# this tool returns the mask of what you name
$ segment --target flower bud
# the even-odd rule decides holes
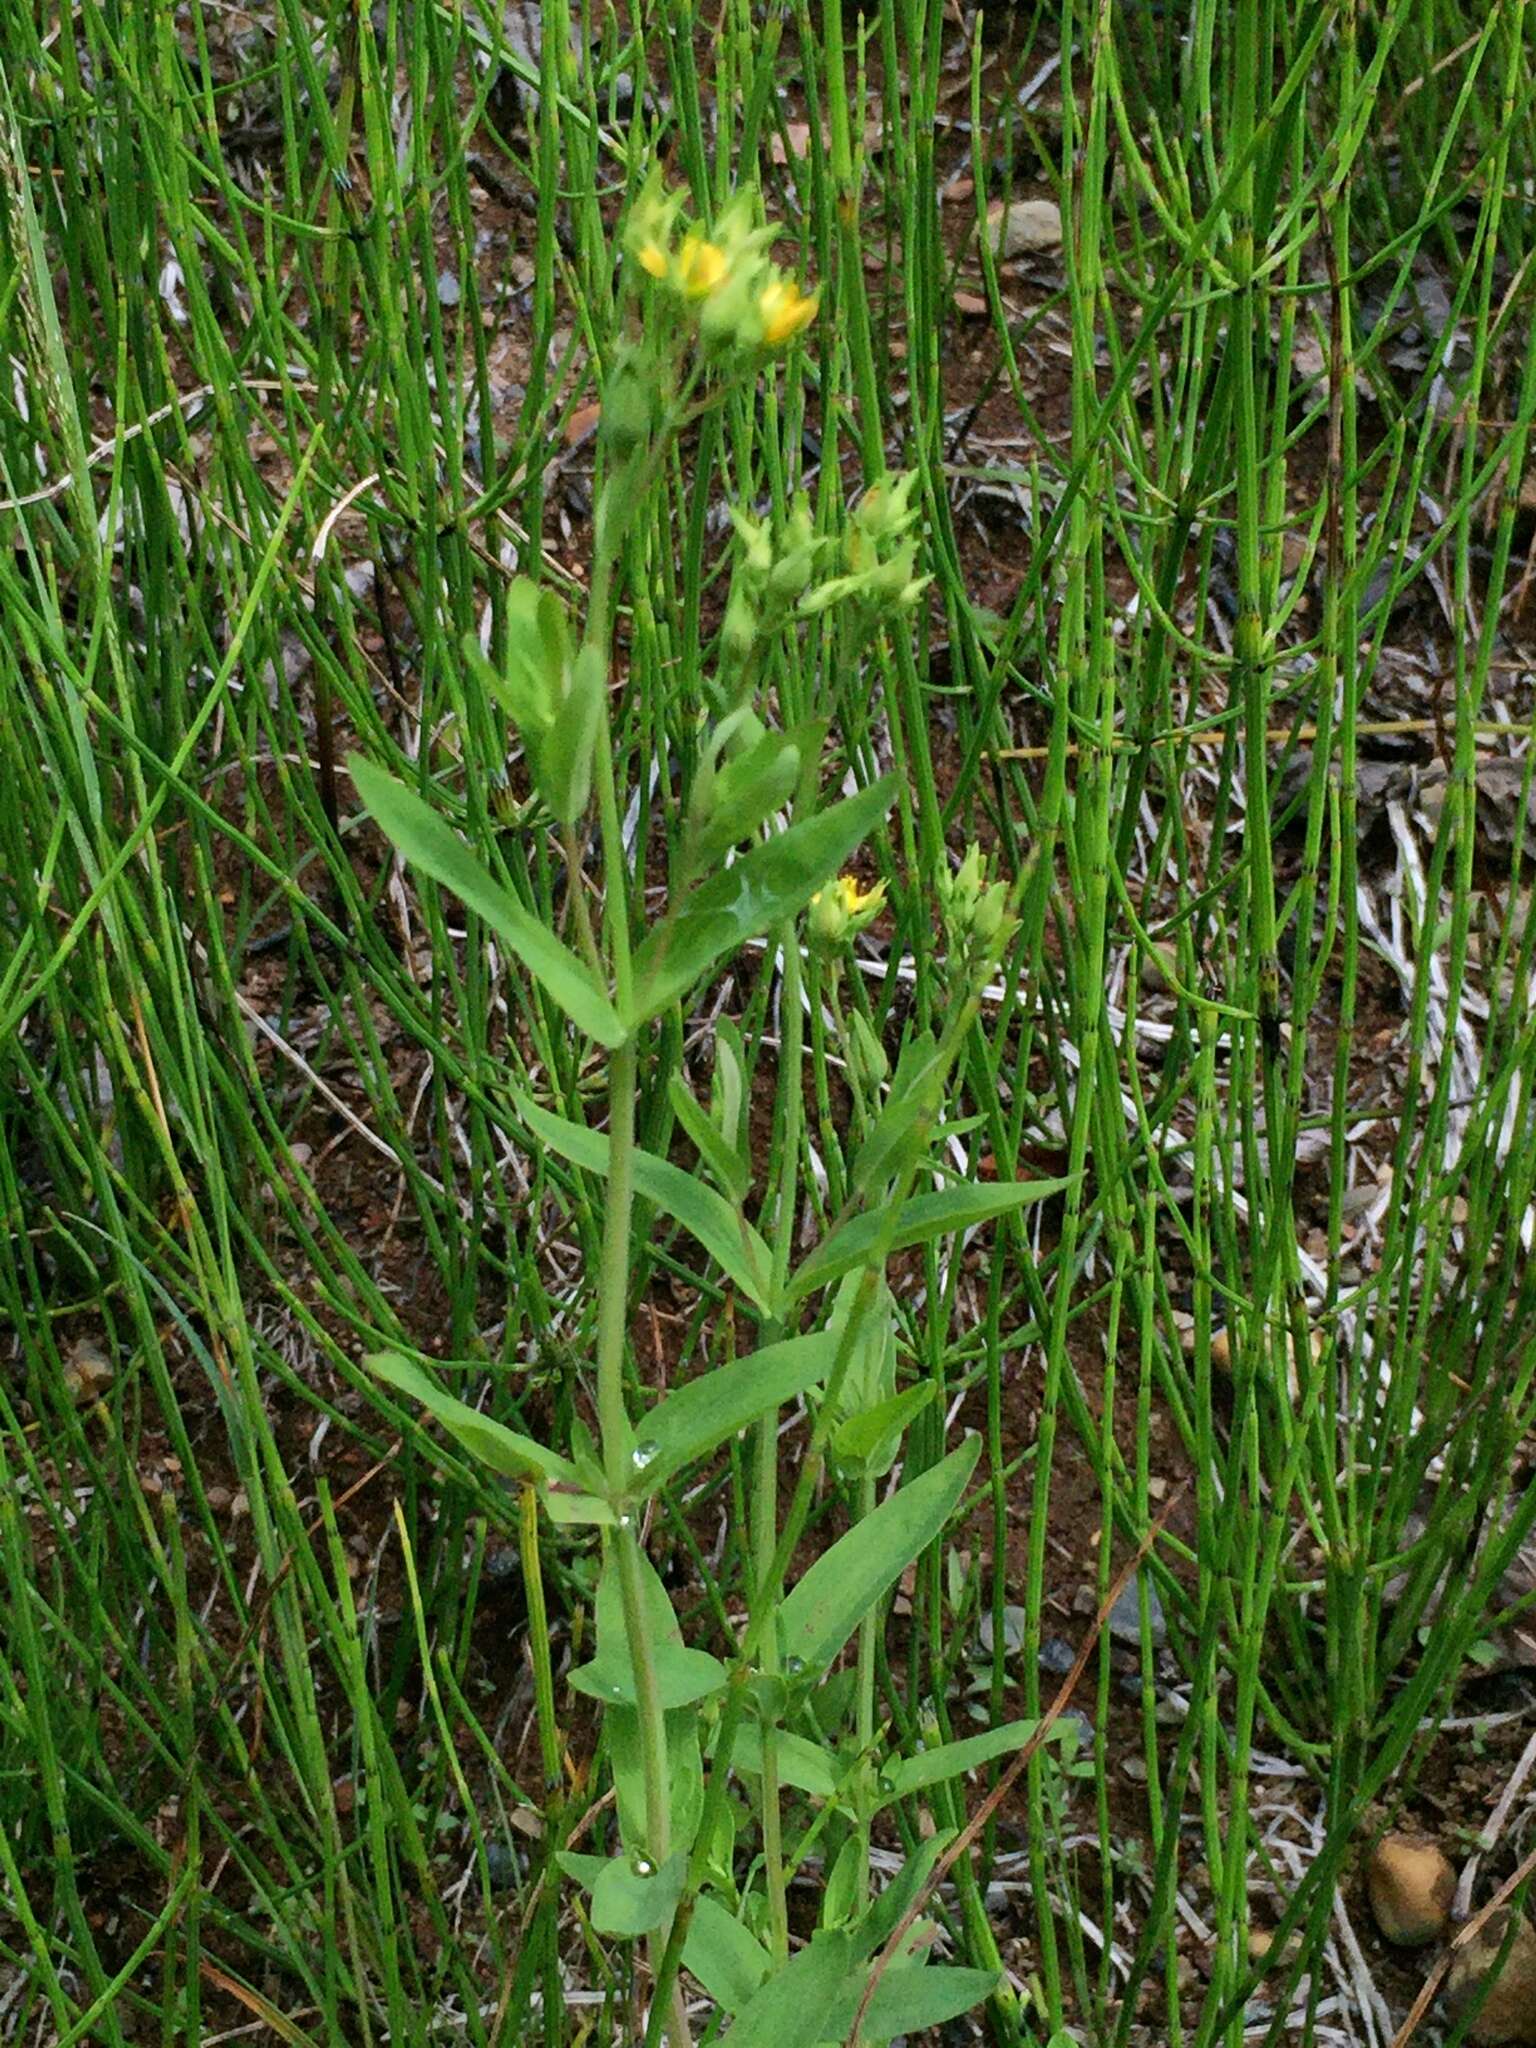
[[[886,1051],[862,1011],[855,1009],[851,1014],[849,1056],[859,1077],[867,1086],[878,1087],[888,1078],[890,1067]]]

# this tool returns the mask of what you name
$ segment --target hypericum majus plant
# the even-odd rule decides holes
[[[529,830],[547,813],[581,895],[581,838],[594,827],[603,882],[600,923],[578,910],[578,950],[504,887],[416,791],[362,759],[349,764],[366,805],[417,870],[457,893],[577,1030],[607,1058],[606,1129],[562,1116],[490,1072],[485,1099],[505,1096],[524,1139],[607,1181],[600,1259],[587,1280],[595,1306],[596,1439],[579,1423],[566,1450],[538,1444],[446,1394],[418,1364],[390,1353],[369,1360],[377,1374],[416,1399],[477,1458],[533,1487],[557,1528],[599,1532],[595,1654],[568,1681],[601,1705],[621,1850],[609,1857],[551,1848],[561,1869],[591,1891],[591,1924],[600,1934],[649,1940],[657,2018],[674,2048],[692,2042],[680,1966],[756,2040],[799,2042],[809,1966],[860,1995],[886,1925],[868,1901],[868,1829],[881,1804],[975,1766],[977,1738],[875,1771],[874,1648],[890,1589],[958,1507],[981,1448],[974,1437],[876,1506],[872,1477],[895,1460],[911,1401],[893,1393],[888,1256],[1059,1186],[946,1188],[938,1205],[912,1196],[993,951],[981,936],[940,1037],[905,1044],[894,1071],[850,1040],[875,1098],[851,1168],[851,1194],[811,1253],[793,1265],[800,1146],[787,1141],[756,1227],[740,1044],[718,1032],[716,1086],[707,1108],[674,1071],[667,1090],[701,1161],[696,1175],[636,1145],[640,1062],[683,1040],[676,1013],[695,987],[754,939],[770,937],[782,965],[784,1113],[794,1122],[802,1056],[799,916],[810,906],[820,944],[841,946],[882,907],[884,884],[863,888],[843,867],[895,800],[891,778],[824,805],[822,756],[831,702],[823,684],[789,730],[776,729],[777,693],[759,689],[773,637],[840,603],[867,635],[919,597],[910,478],[869,490],[840,542],[817,535],[802,500],[777,527],[738,513],[739,562],[720,672],[700,682],[701,739],[664,902],[635,939],[636,916],[652,909],[631,865],[609,708],[614,594],[628,537],[659,482],[667,446],[700,406],[806,327],[816,304],[770,262],[750,197],[733,200],[712,229],[681,225],[681,202],[652,181],[625,233],[639,289],[664,295],[666,317],[645,319],[616,352],[602,388],[604,479],[597,497],[590,594],[579,640],[554,594],[519,577],[505,606],[506,642],[491,658],[469,639],[465,661],[503,708],[525,751],[536,799],[519,820]],[[756,1428],[747,1613],[730,1664],[688,1644],[639,1534],[648,1501],[748,1428]],[[625,1385],[639,1197],[695,1237],[760,1341],[652,1402]],[[846,1839],[817,1940],[791,1955],[784,1875],[812,1852],[822,1821],[785,1845],[775,1747],[792,1721],[805,1752],[809,1696],[858,1635],[857,1780],[845,1793],[826,1783]],[[888,1974],[863,2036],[884,2039],[909,2025],[914,1987],[923,2012],[964,2010],[991,1986],[974,1972],[932,1972],[921,1955]],[[859,1477],[854,1524],[791,1586],[788,1577],[829,1459]],[[758,1787],[765,1893],[737,1891],[726,1789],[738,1743]],[[794,1491],[780,1527],[777,1496],[778,1411],[803,1399],[814,1403]],[[913,1897],[938,1847],[924,1849],[893,1889]],[[1024,1740],[1017,1723],[982,1739],[989,1757]],[[816,581],[834,547],[838,573]]]

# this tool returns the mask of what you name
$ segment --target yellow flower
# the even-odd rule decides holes
[[[655,241],[646,241],[636,252],[637,260],[645,271],[658,280],[666,276],[668,269],[668,259],[664,250]]]
[[[685,237],[678,258],[678,275],[689,297],[705,297],[717,290],[728,276],[729,264],[725,251],[694,230]]]
[[[868,890],[861,889],[855,877],[844,874],[827,888],[816,892],[809,901],[810,928],[816,937],[831,942],[853,935],[867,927],[878,914],[885,901],[886,889],[883,881],[877,882]]]
[[[794,280],[776,276],[759,294],[758,309],[763,325],[763,340],[767,346],[778,347],[805,329],[815,316],[819,302],[817,296],[803,294]]]
[[[840,875],[836,886],[843,908],[850,917],[876,914],[884,902],[887,887],[883,881],[878,881],[868,890],[862,890],[854,876]]]

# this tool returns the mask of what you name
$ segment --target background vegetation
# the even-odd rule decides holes
[[[1523,0],[960,9],[933,0],[496,9],[459,0],[260,7],[0,4],[0,751],[0,1320],[0,2034],[19,2040],[491,2043],[629,2039],[642,2003],[628,1950],[592,1935],[546,1852],[601,1816],[604,1766],[563,1672],[587,1653],[595,1566],[587,1534],[554,1537],[358,1364],[381,1344],[461,1363],[464,1398],[557,1442],[587,1413],[600,1186],[533,1144],[498,1077],[598,1119],[602,1075],[454,900],[406,883],[339,765],[351,747],[424,784],[546,921],[563,915],[560,849],[527,828],[504,720],[464,671],[463,635],[498,636],[514,567],[578,590],[592,505],[596,381],[621,332],[612,225],[659,152],[705,214],[756,178],[822,308],[804,346],[680,445],[655,515],[628,538],[614,721],[637,885],[674,838],[731,556],[725,500],[780,511],[803,486],[828,532],[869,476],[915,467],[932,584],[908,631],[850,653],[831,620],[781,657],[835,689],[835,747],[859,780],[894,766],[900,804],[866,864],[890,896],[837,985],[888,1053],[945,1006],[936,885],[975,836],[1023,883],[1020,928],[962,1056],[965,1110],[945,1139],[959,1177],[1075,1176],[1065,1197],[892,1266],[904,1378],[939,1386],[907,1440],[909,1479],[972,1426],[986,1437],[980,1487],[909,1577],[879,1652],[880,1715],[909,1749],[930,1706],[956,1731],[1038,1712],[1094,1610],[1165,1506],[1169,1521],[1077,1691],[1086,1743],[1075,1766],[1038,1757],[943,1895],[955,1958],[1005,1966],[1023,2002],[975,2016],[999,2038],[1206,2042],[1389,2039],[1415,1988],[1360,1917],[1352,1872],[1375,1831],[1407,1813],[1472,1846],[1529,1735],[1533,1376],[1532,638],[1534,41]],[[777,953],[748,954],[646,1056],[642,1142],[679,1155],[668,1078],[706,1079],[718,1019],[741,1024],[759,1157],[801,1147],[806,1241],[839,1206],[856,1115],[822,968],[808,959],[803,1117],[785,1121]],[[738,1610],[744,1453],[660,1498],[647,1538],[700,1639]],[[653,1216],[634,1289],[634,1369],[651,1386],[692,1373],[730,1306],[691,1242]],[[981,1802],[984,1774],[893,1808],[875,1865]],[[1478,1901],[1534,1846],[1523,1795],[1479,1848]],[[815,1920],[816,1860],[794,1888],[798,1933]]]

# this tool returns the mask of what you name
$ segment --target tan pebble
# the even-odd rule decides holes
[[[1490,1984],[1478,2016],[1469,2029],[1468,2039],[1480,2048],[1521,2048],[1521,2044],[1536,2044],[1536,1928],[1522,1918],[1502,1968]],[[1455,2020],[1470,2010],[1478,1990],[1489,1981],[1509,1932],[1508,1909],[1494,1915],[1456,1957],[1447,1982],[1444,2002]]]
[[[1283,1944],[1277,1943],[1273,1930],[1253,1926],[1248,1933],[1248,1953],[1252,1963],[1266,1970],[1286,1968],[1294,1964],[1299,1954],[1299,1944],[1294,1937]]]
[[[1288,577],[1294,576],[1306,564],[1312,551],[1310,543],[1305,535],[1288,530],[1281,537],[1281,551],[1282,573]]]
[[[1004,259],[1059,247],[1062,240],[1062,221],[1060,207],[1050,199],[1026,199],[1013,202],[1005,207],[1001,202],[994,203],[988,210],[988,228],[993,247]]]
[[[76,1406],[87,1406],[101,1398],[111,1386],[115,1377],[115,1368],[100,1346],[90,1339],[82,1337],[70,1346],[63,1359],[63,1377],[65,1389]]]
[[[1446,1931],[1455,1890],[1455,1874],[1443,1851],[1432,1840],[1403,1834],[1389,1834],[1376,1846],[1367,1866],[1367,1890],[1373,1914],[1384,1937],[1397,1946],[1420,1947],[1439,1941]]]
[[[1155,992],[1171,986],[1177,977],[1178,965],[1177,947],[1171,940],[1153,941],[1151,948],[1140,955],[1139,978],[1143,990]]]

